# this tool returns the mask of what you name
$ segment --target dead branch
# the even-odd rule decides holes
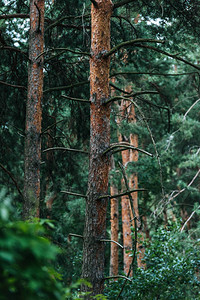
[[[103,239],[99,240],[101,242],[112,242],[116,244],[123,249],[124,247],[122,245],[117,242],[113,240]]]
[[[58,151],[56,150],[67,151],[76,152],[85,154],[89,154],[89,152],[83,150],[75,149],[68,148],[64,147],[51,147],[53,148],[48,148],[44,150],[43,149],[43,154],[44,152],[53,151]]]
[[[8,171],[0,162],[0,166],[5,173],[7,173],[15,185],[19,193],[22,198],[23,199],[24,199],[23,195],[20,189],[16,180],[10,171]]]
[[[164,41],[160,40],[151,39],[143,38],[138,38],[138,39],[126,41],[127,42],[123,42],[117,45],[109,51],[102,56],[105,58],[106,58],[110,56],[114,53],[118,51],[120,49],[124,47],[134,45],[141,42],[144,43],[142,42],[158,43],[162,43],[163,45]]]
[[[200,70],[200,67],[197,65],[193,64],[186,60],[181,57],[178,56],[178,54],[171,54],[167,52],[157,48],[147,45],[139,44],[135,44],[136,47],[144,48],[149,49],[154,51],[165,55],[173,58],[180,61],[184,62],[184,63],[189,65],[199,70]]]
[[[121,275],[117,275],[115,276],[109,276],[104,278],[104,280],[106,280],[120,278],[126,279],[126,280],[131,282],[133,281],[129,278],[125,276]]]
[[[55,91],[59,91],[66,90],[76,87],[87,84],[89,83],[88,79],[87,81],[80,82],[66,86],[53,87],[46,90],[44,90],[43,94],[44,94]]]
[[[74,196],[85,198],[87,198],[87,196],[85,195],[72,192],[68,191],[61,191],[61,193],[63,193]]]
[[[2,81],[0,81],[0,84],[15,88],[26,90],[28,89],[24,86],[16,85],[12,84]]]
[[[104,155],[111,151],[112,151],[112,153],[117,153],[115,152],[123,151],[128,149],[132,149],[140,152],[149,156],[153,157],[153,154],[150,153],[137,147],[135,147],[130,144],[126,142],[122,142],[118,143],[115,143],[110,145],[110,147],[103,152],[102,155]],[[115,148],[121,148],[123,149],[119,149],[113,152],[113,149],[117,149]]]
[[[69,96],[61,95],[61,97],[71,100],[81,102],[90,103],[90,100],[77,98],[73,98]]]

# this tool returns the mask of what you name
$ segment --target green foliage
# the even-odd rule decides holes
[[[0,299],[4,300],[11,299],[25,299],[29,300],[42,299],[64,299],[62,297],[63,293],[61,284],[57,281],[61,279],[59,274],[52,268],[52,263],[55,259],[58,252],[58,248],[52,245],[49,240],[45,236],[46,232],[44,228],[38,220],[32,222],[14,221],[10,221],[10,207],[9,198],[6,198],[4,202],[1,197],[0,214]]]
[[[185,239],[184,234],[180,234],[180,226],[173,226],[166,229],[160,228],[153,234],[151,242],[145,243],[146,250],[144,259],[146,263],[146,269],[138,268],[132,279],[132,283],[127,283],[121,297],[128,300],[135,299],[139,300],[146,299],[159,299],[163,300],[167,299],[172,300],[178,299],[189,300],[199,299],[200,295],[200,282],[198,273],[200,265],[199,244],[194,242],[196,241],[189,239]],[[121,287],[122,282],[119,281],[112,284],[108,289],[106,294],[109,299],[116,299]]]

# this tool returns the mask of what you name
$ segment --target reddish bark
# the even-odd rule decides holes
[[[116,198],[112,198],[111,201],[111,240],[118,242],[118,232],[119,222],[118,217],[119,219],[118,206],[118,199]],[[112,242],[111,245],[110,264],[110,276],[117,276],[118,274],[118,264],[119,266],[118,259],[118,250],[119,246],[116,244]],[[113,185],[111,185],[110,189],[110,193],[111,195],[115,195],[118,194],[118,189]]]
[[[29,58],[28,81],[28,92],[26,108],[25,144],[25,155],[24,159],[25,163],[24,180],[24,208],[23,215],[25,219],[32,217],[39,217],[40,182],[40,172],[41,150],[41,123],[42,115],[41,104],[43,92],[43,56],[37,57],[43,51],[44,43],[44,0],[30,0],[30,21],[29,44]]]
[[[108,183],[109,163],[110,159],[107,155],[103,155],[104,150],[108,148],[110,143],[110,107],[102,103],[109,97],[109,73],[110,59],[102,57],[104,53],[110,50],[110,20],[113,5],[111,0],[97,0],[95,7],[92,3],[91,14],[91,48],[90,71],[90,98],[91,102],[90,113],[91,117],[90,124],[90,161],[88,187],[88,196],[86,202],[86,214],[84,236],[83,256],[82,277],[86,279],[92,283],[92,294],[95,295],[103,292],[104,284],[104,243],[99,240],[106,237],[106,220],[107,198],[98,198],[108,193]],[[83,287],[83,290],[87,290],[87,287]]]

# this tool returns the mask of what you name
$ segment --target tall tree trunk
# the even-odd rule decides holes
[[[111,240],[118,242],[119,218],[118,207],[118,198],[113,198],[112,197],[110,207],[111,205]],[[118,259],[118,245],[112,242],[111,245],[110,264],[110,276],[117,276],[118,274],[118,264],[119,266]],[[115,195],[118,194],[118,190],[113,183],[110,187],[110,193],[111,195]]]
[[[108,181],[109,165],[110,158],[106,155],[102,155],[105,149],[109,147],[110,139],[110,107],[103,104],[105,100],[109,98],[109,74],[110,58],[103,58],[103,54],[110,49],[110,20],[113,5],[111,0],[96,0],[96,5],[92,4],[91,13],[91,48],[90,71],[90,99],[91,103],[90,112],[90,161],[88,187],[88,196],[86,202],[86,212],[84,236],[83,256],[82,277],[86,279],[92,283],[92,294],[95,295],[103,292],[104,284],[104,242],[99,241],[106,237],[106,220],[107,198],[99,198],[108,193]],[[87,286],[82,288],[87,291]]]
[[[29,58],[28,81],[28,93],[26,107],[25,143],[25,152],[24,160],[25,164],[24,179],[24,206],[23,215],[25,219],[32,217],[39,217],[40,183],[40,172],[41,150],[41,123],[42,115],[41,104],[43,92],[43,56],[41,56],[37,59],[38,55],[43,52],[44,44],[44,0],[30,0],[30,21],[29,44]]]

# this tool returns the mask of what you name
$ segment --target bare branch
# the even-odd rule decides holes
[[[197,208],[197,209],[194,210],[190,216],[186,221],[182,227],[181,229],[181,233],[183,231],[186,225],[190,220],[196,212],[199,208],[200,210],[200,204]]]
[[[0,84],[15,88],[27,90],[28,89],[24,86],[16,85],[12,84],[2,81],[0,81]]]
[[[49,49],[45,51],[44,51],[37,56],[35,60],[36,60],[43,55],[49,53],[49,52],[58,51],[64,51],[61,53],[68,52],[75,54],[79,54],[80,56],[84,55],[89,56],[91,56],[90,53],[86,52],[83,52],[72,50],[68,48],[51,48],[53,49]]]
[[[87,84],[89,84],[89,83],[88,79],[87,81],[80,82],[66,86],[62,86],[50,88],[46,90],[44,90],[43,94],[55,91],[68,90],[72,88]]]
[[[75,193],[68,191],[61,191],[61,193],[63,193],[74,196],[85,198],[87,198],[87,196],[82,194]]]
[[[192,185],[195,180],[199,175],[200,173],[200,168],[195,175],[187,186],[186,188],[181,189],[178,193],[173,196],[169,198],[168,203],[179,195],[183,192],[189,187]]]
[[[165,73],[167,74],[163,73],[155,72],[156,73],[148,72],[117,72],[112,74],[111,73],[110,78],[115,77],[119,75],[142,75],[159,76],[181,76],[186,75],[197,74],[199,77],[199,73],[197,72],[192,72],[180,73],[174,74],[176,73]]]
[[[138,43],[143,42],[141,43],[145,42],[156,43],[162,43],[163,45],[164,41],[152,39],[142,38],[138,38],[138,39],[126,41],[127,42],[123,42],[119,44],[103,55],[104,58],[106,58],[113,54],[114,53],[118,50],[122,48],[127,46],[136,45]]]
[[[44,150],[43,149],[43,153],[50,151],[58,151],[56,150],[67,151],[76,152],[85,154],[89,154],[89,152],[83,150],[75,149],[68,148],[64,147],[51,147],[53,148],[48,148]]]
[[[126,280],[131,282],[133,281],[129,278],[125,276],[121,275],[117,275],[115,276],[109,276],[104,278],[104,280],[106,280],[120,278],[126,279]]]
[[[184,118],[183,119],[185,120],[187,115],[190,111],[200,100],[200,97],[199,99],[195,101],[192,105],[191,107],[190,105],[190,107],[184,115]]]
[[[71,100],[81,102],[90,103],[91,101],[86,99],[74,98],[73,98],[69,96],[61,95],[61,97]]]
[[[80,238],[84,239],[83,238],[83,236],[81,235],[71,233],[70,232],[68,236],[72,236]]]
[[[178,54],[171,54],[167,52],[157,48],[147,45],[139,44],[135,44],[136,47],[144,48],[149,49],[154,51],[165,55],[173,58],[180,61],[184,62],[184,63],[189,65],[199,70],[200,70],[200,67],[197,65],[193,64],[186,60],[181,57],[178,56]]]
[[[159,92],[155,91],[138,91],[138,92],[131,94],[126,95],[128,96],[118,96],[112,97],[106,101],[105,102],[104,104],[109,104],[107,103],[113,102],[119,100],[123,100],[132,101],[132,100],[128,98],[131,97],[133,98],[140,95],[149,94],[159,94]]]
[[[104,155],[111,151],[114,153],[118,152],[119,151],[123,151],[129,149],[135,150],[147,155],[153,157],[153,154],[150,153],[137,147],[135,147],[132,145],[126,142],[119,142],[121,143],[117,143],[111,144],[109,148],[104,151],[102,155]],[[118,148],[123,148],[113,152],[112,150]]]
[[[20,189],[16,180],[10,171],[8,171],[0,162],[0,166],[5,173],[7,173],[15,185],[19,193],[22,198],[23,199],[24,199],[23,195]]]
[[[26,59],[30,61],[30,60],[26,52],[23,51],[16,47],[6,46],[2,46],[4,47],[0,47],[0,50],[7,50],[15,52],[18,52],[23,55]]]
[[[117,242],[113,240],[103,239],[99,240],[101,242],[112,242],[116,244],[123,249],[124,247],[122,245]]]
[[[41,132],[41,136],[43,134],[51,128],[56,125],[66,120],[63,119],[61,120],[60,120],[52,124],[45,129]]]

